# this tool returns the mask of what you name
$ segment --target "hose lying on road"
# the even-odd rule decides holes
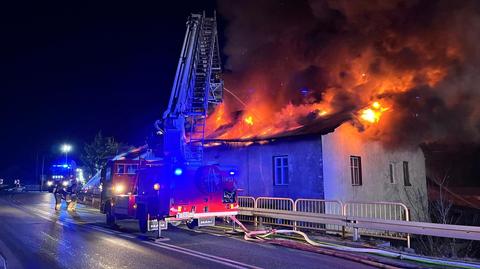
[[[246,240],[265,241],[270,236],[276,234],[297,234],[302,236],[306,242],[312,246],[326,248],[334,250],[358,253],[373,254],[385,257],[411,261],[427,264],[441,266],[446,266],[458,268],[480,268],[479,264],[468,263],[464,262],[452,261],[430,258],[407,254],[371,248],[358,248],[345,246],[329,243],[316,242],[312,240],[304,233],[300,231],[290,230],[277,230],[249,231],[236,217],[232,216],[231,218],[235,223],[239,225],[245,234],[244,237]],[[363,261],[357,261],[371,265],[372,260],[362,257]],[[392,267],[383,267],[384,260],[382,263],[376,262],[379,265],[373,265],[382,268],[394,268]],[[354,257],[350,257],[349,259],[358,259],[359,255]],[[296,245],[289,245],[295,247],[295,246]],[[415,266],[411,267],[415,269]]]

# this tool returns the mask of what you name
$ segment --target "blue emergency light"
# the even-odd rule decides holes
[[[174,174],[177,176],[179,176],[183,174],[183,170],[181,168],[177,168],[174,170]]]

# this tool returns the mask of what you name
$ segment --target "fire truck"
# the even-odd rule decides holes
[[[169,223],[185,222],[190,227],[215,225],[215,218],[232,216],[238,214],[238,208],[235,181],[238,172],[236,168],[218,164],[208,164],[203,158],[206,118],[209,111],[222,102],[223,86],[217,36],[216,17],[208,17],[204,14],[191,14],[187,22],[187,29],[168,105],[162,119],[156,122],[157,135],[163,139],[160,148],[148,149],[152,152],[161,152],[156,156],[128,158],[122,157],[109,161],[101,176],[102,189],[101,200],[101,211],[106,214],[106,222],[110,225],[115,225],[118,219],[138,219],[141,232],[154,229],[159,229]]]
[[[50,172],[47,179],[45,183],[44,182],[46,188],[49,192],[53,192],[54,187],[59,184],[66,187],[70,182],[72,180],[76,178],[76,164],[73,160],[70,163],[52,164],[50,168]]]

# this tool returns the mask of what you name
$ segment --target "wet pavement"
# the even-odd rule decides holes
[[[122,221],[119,229],[112,229],[104,225],[105,216],[97,210],[80,205],[75,213],[67,212],[64,205],[60,212],[53,210],[53,195],[49,193],[21,193],[19,194],[0,194],[0,254],[6,258],[8,268],[211,268],[372,268],[361,264],[334,257],[277,246],[244,241],[243,239],[231,235],[200,230],[194,231],[171,227],[161,233],[167,240],[155,243],[150,236],[137,232],[135,221]]]

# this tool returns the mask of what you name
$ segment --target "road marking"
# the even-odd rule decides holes
[[[212,255],[205,253],[196,251],[173,245],[167,244],[161,242],[141,241],[140,242],[159,248],[168,249],[168,250],[178,252],[195,257],[217,263],[222,264],[229,267],[236,268],[243,268],[262,269],[256,266],[243,263],[230,259]],[[44,210],[36,209],[35,211],[25,207],[21,203],[17,204],[11,203],[16,207],[23,210],[28,211],[37,216],[48,221],[56,223],[60,225],[65,226],[66,223],[71,224],[78,224],[67,219],[59,220],[61,219],[54,220],[50,218],[54,216]],[[91,225],[78,225],[87,229],[92,229],[100,232],[107,233],[113,235],[134,239],[137,237],[121,232],[111,231],[106,229]]]
[[[118,233],[118,235],[123,237],[132,238],[132,239],[136,238],[136,237],[129,234],[123,233]]]
[[[143,241],[143,243],[157,247],[177,252],[196,257],[202,259],[214,262],[228,266],[234,268],[248,268],[259,269],[262,267],[259,267],[247,264],[224,258],[188,249],[172,245],[159,242],[155,243],[147,241]]]
[[[116,234],[115,232],[102,228],[90,225],[86,225],[88,226],[84,226],[101,232],[104,232],[110,234]]]

